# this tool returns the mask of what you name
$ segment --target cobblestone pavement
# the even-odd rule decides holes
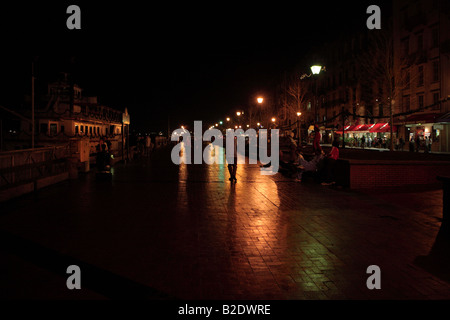
[[[96,181],[92,173],[1,205],[0,221],[1,251],[0,281],[2,298],[61,299],[106,299],[115,297],[161,299],[280,299],[450,299],[449,264],[445,254],[432,255],[430,250],[441,242],[437,239],[442,217],[442,191],[422,189],[368,192],[364,193],[322,186],[311,181],[297,183],[281,175],[261,176],[258,165],[238,165],[236,185],[229,183],[226,165],[175,165],[171,163],[169,150],[158,150],[148,159],[116,166],[112,182]],[[80,265],[82,275],[82,290],[71,291],[66,288],[66,267],[72,264]],[[381,290],[369,290],[366,285],[367,269],[371,264],[381,267]]]

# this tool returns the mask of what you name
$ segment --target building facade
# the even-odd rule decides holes
[[[404,114],[395,120],[400,129],[398,134],[408,140],[425,140],[432,139],[432,151],[443,152],[450,152],[450,129],[448,118],[444,115],[449,112],[450,106],[448,99],[450,92],[450,5],[448,1],[438,0],[428,1],[420,0],[414,1],[394,0],[394,29],[393,33],[394,43],[394,62],[397,68],[401,69],[405,78],[405,85],[397,89],[397,111]]]

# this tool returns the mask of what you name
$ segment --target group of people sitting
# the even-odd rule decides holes
[[[313,173],[322,185],[331,185],[335,184],[335,170],[336,162],[339,158],[339,141],[333,141],[332,148],[329,153],[325,153],[319,144],[313,144],[313,156],[309,160],[305,159],[305,155],[303,155],[301,146],[294,146],[295,149],[292,150],[293,156],[290,157],[290,161],[285,161],[281,150],[280,153],[280,166],[284,173],[299,182],[301,182],[305,172]]]

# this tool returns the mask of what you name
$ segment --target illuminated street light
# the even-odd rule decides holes
[[[264,100],[262,97],[258,97],[260,98],[257,98],[257,102],[260,104],[261,104],[265,101]]]
[[[272,118],[272,122],[275,123],[276,119],[277,118]]]
[[[237,112],[237,114],[236,112],[237,116],[241,116],[241,112]]]
[[[230,118],[225,119],[229,122],[230,120]]]
[[[301,112],[297,112],[297,116],[300,117],[302,113]]]
[[[313,75],[317,75],[320,74],[321,70],[322,72],[322,66],[316,65],[314,66],[311,67],[311,68]]]
[[[318,122],[318,92],[317,77],[315,77],[315,104],[314,109],[315,117],[315,121]],[[315,65],[311,67],[311,68],[313,75],[319,75],[323,68],[323,67],[319,65]],[[325,111],[326,113],[326,110]]]

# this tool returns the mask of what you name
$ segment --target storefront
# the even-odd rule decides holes
[[[430,145],[429,150],[432,152],[448,152],[448,148],[447,144],[448,138],[448,123],[444,122],[450,120],[450,119],[445,120],[445,115],[434,113],[425,113],[419,114],[412,115],[406,118],[404,124],[404,139],[416,144],[418,142],[422,144]]]
[[[368,124],[364,125],[348,126],[344,128],[344,138],[347,146],[354,147],[372,147],[385,148],[389,146],[390,138],[390,134],[391,128],[389,123],[378,123],[376,124]],[[397,127],[394,126],[393,129],[394,134],[394,138],[396,137]],[[336,131],[335,133],[342,136],[342,131]]]

